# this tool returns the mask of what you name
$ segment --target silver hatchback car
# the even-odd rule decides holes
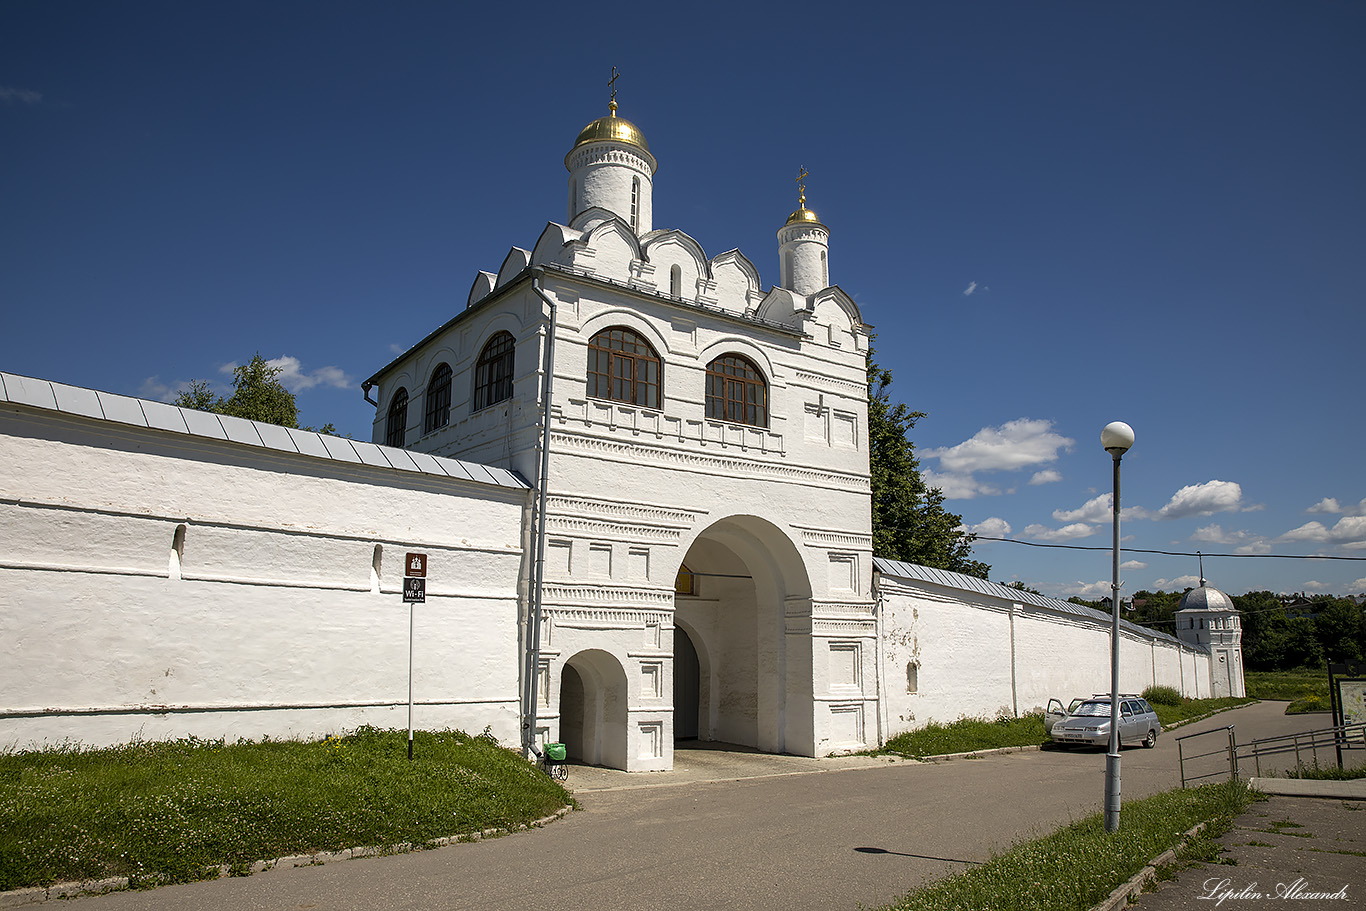
[[[1109,696],[1084,700],[1053,725],[1049,733],[1054,742],[1065,745],[1077,744],[1104,747],[1109,746],[1111,707]],[[1154,747],[1161,729],[1161,724],[1151,706],[1141,696],[1120,696],[1120,743],[1139,743],[1148,748]]]

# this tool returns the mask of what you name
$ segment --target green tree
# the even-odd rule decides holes
[[[888,388],[892,381],[891,372],[877,365],[870,349],[868,361],[869,405],[869,450],[871,477],[873,542],[874,553],[883,557],[948,570],[987,579],[990,565],[972,559],[971,543],[976,537],[961,530],[961,517],[945,510],[943,490],[925,485],[909,432],[924,413],[910,411],[904,403],[891,403]]]
[[[1360,637],[1362,629],[1362,608],[1345,598],[1327,598],[1322,600],[1315,598],[1317,613],[1313,620],[1314,633],[1329,661],[1338,662],[1359,660],[1362,656]]]
[[[298,410],[294,394],[284,387],[278,378],[284,369],[271,365],[257,352],[247,364],[234,367],[234,393],[226,399],[213,393],[206,381],[192,381],[189,389],[178,394],[172,403],[178,406],[264,422],[290,428],[314,430],[298,424]],[[323,433],[336,433],[334,426],[330,422],[318,430]]]

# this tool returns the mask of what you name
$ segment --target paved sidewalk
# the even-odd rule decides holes
[[[1366,798],[1366,781],[1334,782],[1257,779],[1275,790],[1299,790],[1321,796],[1288,796],[1278,793],[1254,804],[1235,820],[1234,827],[1218,840],[1224,849],[1218,862],[1199,864],[1180,871],[1175,879],[1160,884],[1157,892],[1143,894],[1130,907],[1142,911],[1241,911],[1285,909],[1335,909],[1366,908]],[[1286,784],[1320,786],[1313,788],[1281,788]]]

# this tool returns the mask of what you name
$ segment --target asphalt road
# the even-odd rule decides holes
[[[1032,751],[935,763],[891,762],[862,758],[831,761],[679,751],[677,773],[613,773],[582,769],[570,770],[582,809],[540,830],[419,853],[270,871],[255,876],[74,899],[80,911],[292,909],[350,909],[377,911],[416,909],[512,909],[538,911],[753,908],[850,909],[883,905],[925,881],[985,860],[996,851],[1102,808],[1104,784],[1104,752]],[[1125,748],[1122,763],[1123,796],[1131,800],[1179,785],[1176,739],[1167,733],[1153,750]],[[1327,715],[1283,716],[1284,703],[1264,703],[1214,717],[1175,733],[1235,725],[1239,741],[1328,725]]]

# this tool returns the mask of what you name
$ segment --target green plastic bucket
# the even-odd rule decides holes
[[[563,743],[549,743],[545,745],[545,756],[548,760],[555,761],[564,761],[566,758],[566,749]]]

